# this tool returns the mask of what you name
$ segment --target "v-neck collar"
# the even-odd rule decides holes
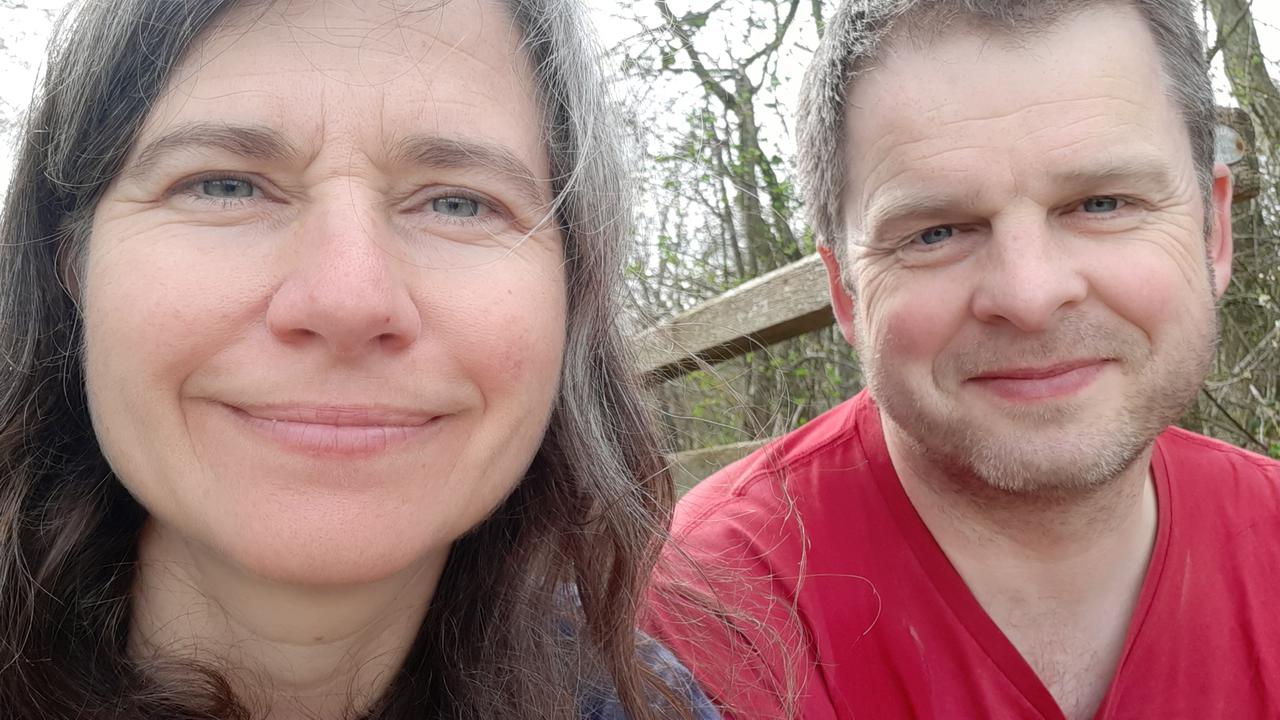
[[[983,608],[945,554],[908,498],[889,456],[878,408],[867,395],[859,410],[859,437],[879,490],[904,539],[939,595],[950,608],[972,638],[1032,706],[1047,720],[1065,720],[1065,715],[1047,688],[1017,649]],[[1157,503],[1157,530],[1155,543],[1141,590],[1130,621],[1121,655],[1107,692],[1094,716],[1094,720],[1102,720],[1107,717],[1113,692],[1135,644],[1139,639],[1163,576],[1170,543],[1170,529],[1173,510],[1167,466],[1158,441],[1152,451],[1151,468]]]

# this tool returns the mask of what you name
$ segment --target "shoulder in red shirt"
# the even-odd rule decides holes
[[[648,628],[676,652],[717,702],[740,720],[794,717],[810,720],[858,718],[1063,718],[1051,695],[966,587],[908,501],[889,460],[875,404],[865,392],[701,483],[683,499],[677,513],[673,546],[656,577]],[[1280,592],[1280,463],[1183,430],[1169,429],[1157,439],[1151,462],[1159,512],[1156,545],[1116,674],[1095,718],[1280,718],[1280,612],[1272,607]]]

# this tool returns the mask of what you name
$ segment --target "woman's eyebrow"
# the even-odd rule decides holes
[[[179,125],[144,146],[137,157],[123,173],[126,178],[145,176],[165,156],[185,150],[213,147],[242,157],[271,160],[283,160],[297,157],[299,151],[279,132],[267,126],[247,124],[234,124],[210,122],[191,122]]]
[[[488,142],[429,134],[408,136],[395,144],[390,153],[393,162],[436,168],[477,170],[513,183],[517,192],[532,205],[543,205],[549,201],[550,189],[547,182],[539,179],[529,167],[511,151],[501,145]]]
[[[390,155],[394,163],[449,169],[473,169],[514,182],[517,191],[532,204],[541,205],[548,201],[549,191],[544,181],[540,181],[528,166],[506,147],[488,142],[424,134],[407,137],[391,146]],[[200,148],[213,148],[244,157],[270,161],[295,159],[300,151],[275,129],[264,125],[205,122],[191,122],[179,125],[147,144],[123,174],[129,178],[144,176],[163,158],[176,152]]]

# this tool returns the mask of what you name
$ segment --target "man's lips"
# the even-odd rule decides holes
[[[972,379],[996,379],[1033,380],[1049,378],[1068,373],[1079,369],[1106,362],[1106,359],[1097,358],[1093,359],[1085,359],[1063,362],[1048,366],[1028,367],[1015,367],[981,372]]]
[[[986,371],[970,378],[969,382],[1006,400],[1024,402],[1069,396],[1086,388],[1111,361],[1104,358],[1076,360],[1045,366],[1012,367]]]
[[[408,409],[380,406],[288,404],[284,405],[226,405],[233,415],[258,434],[290,451],[313,455],[344,457],[360,457],[378,454],[415,437],[433,425],[441,416],[436,414]]]

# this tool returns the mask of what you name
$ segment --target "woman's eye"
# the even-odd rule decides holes
[[[933,245],[944,241],[953,237],[955,230],[952,226],[940,226],[926,230],[918,235],[918,240],[925,245]]]
[[[475,218],[481,213],[481,205],[477,201],[462,197],[443,197],[432,200],[432,210],[443,215],[458,218]]]
[[[1086,213],[1097,214],[1109,213],[1117,211],[1123,202],[1119,199],[1114,197],[1095,197],[1087,199],[1083,203],[1082,208]]]
[[[213,199],[242,199],[254,197],[257,193],[254,185],[248,181],[232,178],[216,178],[200,181],[198,188],[200,194]]]

